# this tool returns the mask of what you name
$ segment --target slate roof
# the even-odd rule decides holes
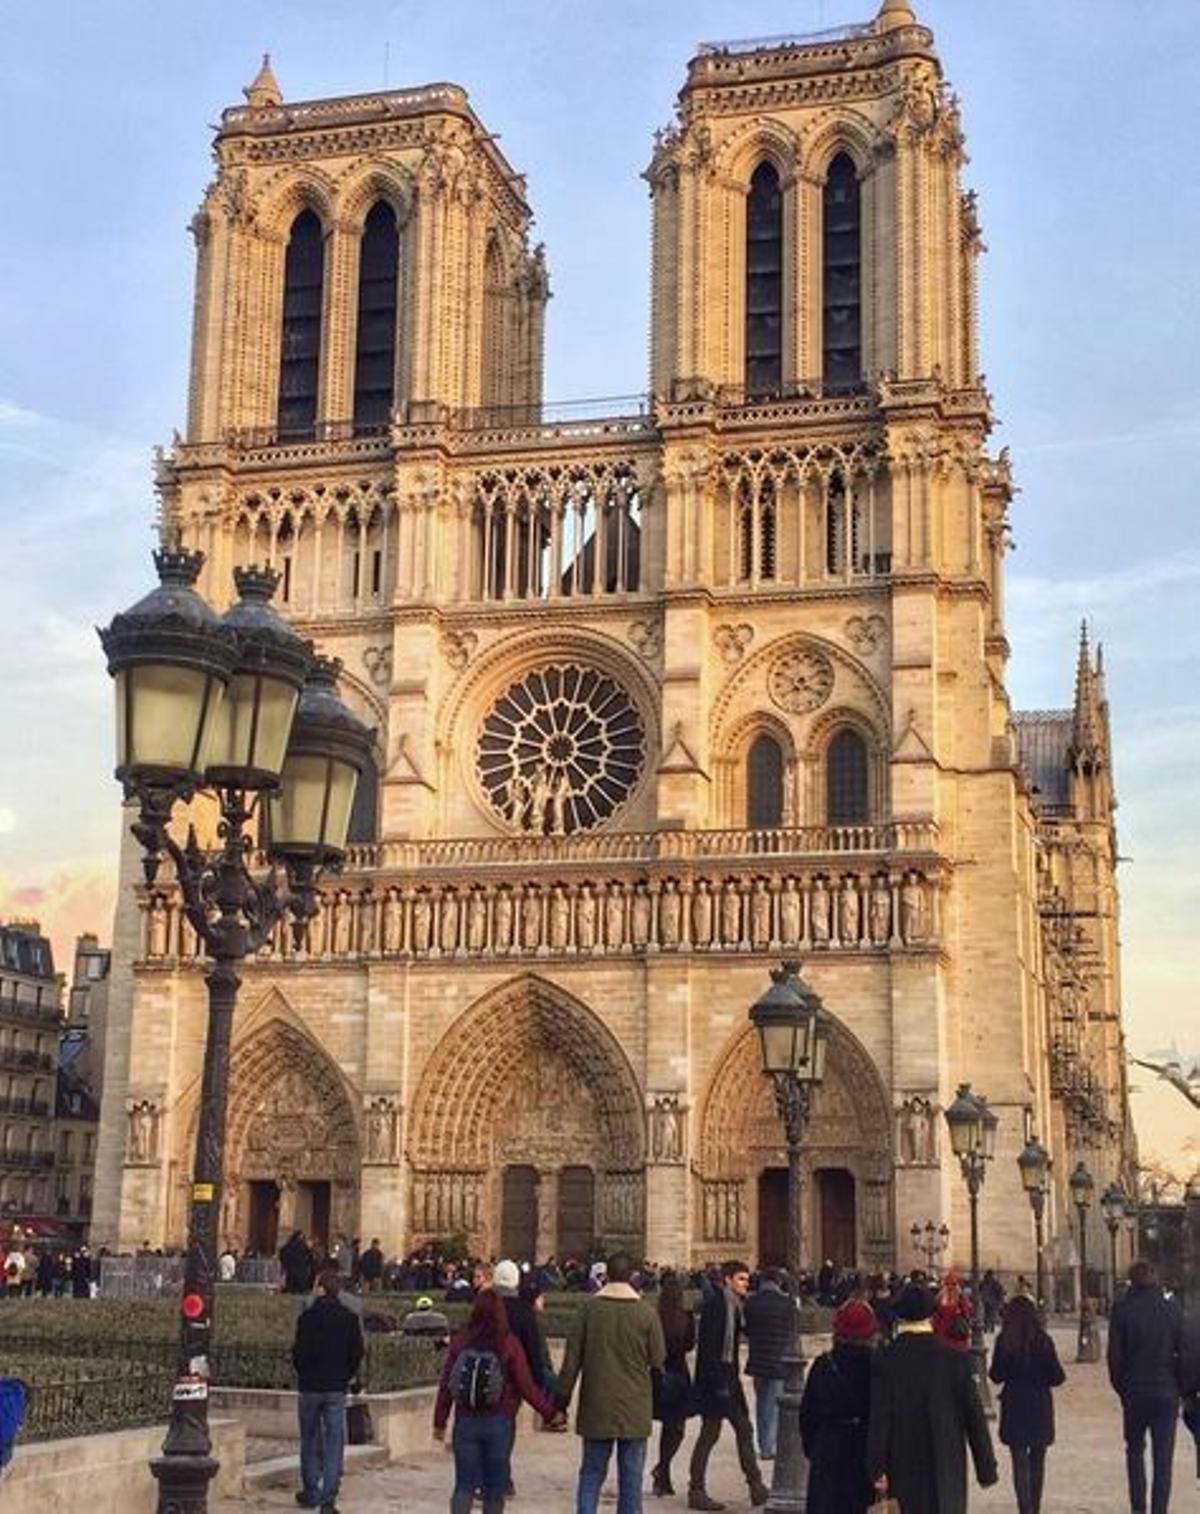
[[[1070,767],[1068,756],[1073,734],[1073,713],[1067,709],[1015,713],[1013,717],[1018,745],[1019,759],[1033,789],[1035,806],[1043,812],[1066,808],[1070,803]]]

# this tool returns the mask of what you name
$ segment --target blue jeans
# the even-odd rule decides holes
[[[783,1387],[783,1379],[754,1377],[756,1430],[759,1456],[768,1459],[775,1457],[778,1425],[778,1400]]]
[[[1131,1508],[1138,1514],[1147,1514],[1147,1484],[1145,1462],[1145,1443],[1148,1432],[1151,1440],[1153,1475],[1149,1514],[1167,1514],[1171,1492],[1172,1470],[1179,1401],[1173,1394],[1133,1390],[1122,1398],[1128,1481]]]
[[[643,1514],[642,1490],[647,1441],[643,1439],[584,1439],[578,1483],[576,1514],[597,1514],[601,1490],[606,1477],[613,1447],[617,1449],[618,1489],[617,1514]]]
[[[456,1413],[452,1441],[455,1464],[455,1494],[469,1494],[481,1488],[485,1506],[498,1500],[502,1508],[509,1479],[509,1458],[512,1445],[513,1420],[507,1415],[499,1413],[464,1415]]]
[[[298,1396],[300,1442],[301,1494],[314,1506],[335,1503],[343,1470],[346,1412],[346,1394],[342,1392],[313,1393],[301,1392]]]

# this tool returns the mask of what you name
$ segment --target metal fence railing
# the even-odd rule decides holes
[[[114,1431],[167,1420],[174,1370],[164,1365],[109,1363],[67,1367],[49,1358],[32,1369],[26,1379],[29,1390],[29,1407],[20,1439],[27,1441],[58,1439]]]

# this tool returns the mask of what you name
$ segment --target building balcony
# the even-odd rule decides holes
[[[52,1152],[44,1151],[29,1152],[25,1151],[0,1151],[0,1168],[17,1168],[31,1170],[44,1170],[52,1168],[54,1164],[54,1156]]]
[[[23,1115],[28,1115],[36,1117],[46,1117],[49,1113],[49,1102],[41,1099],[35,1100],[25,1097],[12,1097],[2,1096],[0,1100],[0,1114]]]
[[[48,1072],[53,1071],[55,1066],[54,1058],[48,1054],[27,1050],[15,1050],[11,1048],[0,1048],[0,1068]]]
[[[6,1022],[33,1023],[48,1025],[61,1025],[62,1017],[57,1005],[41,1005],[11,996],[1,996],[0,1001],[0,1023]]]

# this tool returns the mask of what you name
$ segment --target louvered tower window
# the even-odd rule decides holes
[[[782,385],[783,233],[782,195],[778,173],[769,162],[759,164],[751,179],[746,215],[746,309],[745,332],[746,361],[745,384],[748,394],[759,396],[778,392]]]
[[[868,755],[865,741],[859,733],[849,728],[843,728],[837,732],[829,743],[826,758],[827,822],[831,826],[863,823],[869,819],[868,785]]]
[[[306,209],[293,222],[285,259],[280,375],[277,425],[281,438],[302,439],[313,436],[316,420],[319,377],[324,260],[324,242],[321,224],[315,213]]]
[[[360,253],[353,417],[356,432],[387,426],[394,406],[397,317],[397,287],[399,248],[399,235],[395,214],[388,204],[378,201],[367,216],[360,244]]]
[[[760,734],[749,748],[746,773],[746,824],[749,829],[777,827],[782,823],[784,804],[784,759],[780,744],[770,735]]]
[[[857,170],[850,156],[840,152],[830,164],[823,195],[823,379],[826,390],[844,391],[858,387],[862,381],[861,311],[861,199]]]

